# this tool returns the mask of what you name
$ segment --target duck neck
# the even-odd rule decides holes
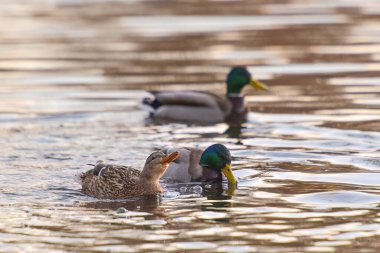
[[[218,171],[211,169],[207,167],[202,167],[202,180],[205,181],[222,181],[222,173]]]
[[[147,194],[154,194],[158,193],[163,192],[163,188],[161,186],[159,182],[159,179],[155,178],[148,174],[143,171],[140,176],[138,184],[138,187],[140,187],[145,190],[143,191]]]
[[[244,113],[246,109],[245,107],[245,103],[244,96],[242,96],[239,94],[227,94],[227,98],[231,105],[231,114],[239,114]]]

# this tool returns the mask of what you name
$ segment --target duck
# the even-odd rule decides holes
[[[155,151],[147,158],[142,171],[129,166],[111,164],[107,164],[101,160],[96,163],[93,168],[79,175],[80,182],[82,186],[82,191],[89,196],[104,199],[122,199],[132,197],[147,195],[155,195],[164,191],[159,181],[169,166],[171,162],[178,158],[180,154],[176,151],[166,154],[160,151]]]
[[[209,124],[227,122],[246,121],[247,108],[245,107],[244,97],[241,93],[242,89],[247,85],[249,85],[260,90],[268,90],[267,86],[263,83],[253,78],[251,74],[245,66],[234,66],[227,75],[226,84],[226,97],[224,98],[210,92],[204,91],[149,91],[155,98],[145,98],[142,103],[150,112],[150,116],[154,119],[178,122],[185,122]]]
[[[229,149],[222,144],[217,143],[210,146],[205,149],[186,147],[166,147],[161,150],[164,153],[178,152],[180,154],[178,159],[171,163],[162,177],[179,182],[197,182],[201,181],[212,182],[222,182],[223,178],[222,173],[227,179],[229,186],[236,186],[238,182],[232,171],[231,160],[231,155]]]

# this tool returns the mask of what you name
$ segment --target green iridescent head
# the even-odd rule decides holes
[[[200,165],[216,171],[219,173],[223,173],[226,177],[229,183],[234,184],[236,184],[237,181],[232,172],[231,165],[231,155],[229,150],[224,145],[220,144],[214,144],[210,146],[203,152],[199,163]]]
[[[251,74],[247,69],[246,67],[240,66],[236,66],[231,69],[231,70],[227,76],[227,95],[236,94],[240,94],[241,90],[247,85],[249,84],[253,87],[262,90],[267,90],[267,89],[266,85],[254,79],[253,79]]]

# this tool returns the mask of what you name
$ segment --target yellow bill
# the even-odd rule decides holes
[[[260,90],[268,90],[268,89],[267,85],[259,81],[252,78],[250,84],[253,87]]]
[[[229,183],[229,184],[234,185],[236,185],[237,181],[235,177],[232,172],[231,164],[227,164],[223,169],[222,167],[222,172],[226,177]]]
[[[173,161],[178,158],[180,153],[177,151],[172,153],[171,153],[163,158],[162,157],[161,164],[167,164]]]

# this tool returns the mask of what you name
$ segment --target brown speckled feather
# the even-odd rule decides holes
[[[93,169],[81,174],[80,176],[83,192],[93,197],[114,199],[145,195],[154,195],[163,192],[164,190],[161,186],[159,181],[171,162],[179,157],[179,152],[175,152],[168,154],[159,151],[155,151],[147,158],[144,166],[141,172],[138,170],[128,166],[106,164],[101,160],[97,162]]]
[[[86,172],[81,175],[82,185],[83,192],[91,196],[99,198],[108,198],[112,199],[119,198],[126,198],[126,197],[143,195],[144,193],[143,189],[139,184],[139,177],[141,173],[140,171],[131,167],[118,165],[107,165],[103,168],[100,176],[94,175],[93,169]]]

